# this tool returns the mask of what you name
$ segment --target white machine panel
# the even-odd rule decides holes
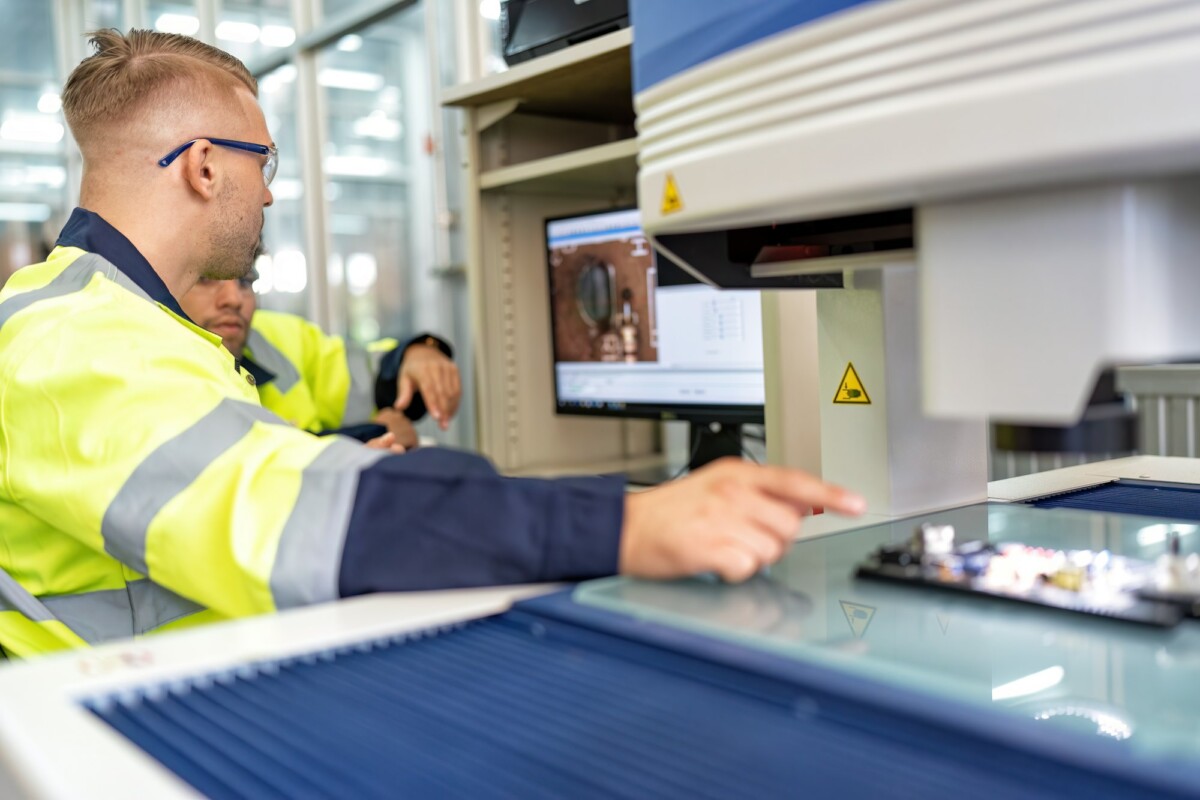
[[[638,183],[646,232],[704,230],[843,215],[1034,186],[1200,169],[1200,103],[1196,103],[1196,75],[1200,73],[1200,2],[1165,0],[894,0],[870,4],[775,36],[702,65],[647,89],[637,97],[641,170]],[[681,202],[678,207],[661,204],[668,173],[674,177]]]

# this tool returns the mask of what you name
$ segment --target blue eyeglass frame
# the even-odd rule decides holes
[[[198,137],[181,145],[166,155],[157,162],[160,167],[167,167],[185,151],[198,141],[208,141],[215,145],[259,154],[267,158],[262,167],[262,171],[265,185],[269,186],[276,175],[278,164],[278,152],[276,147],[242,141],[210,137]]]

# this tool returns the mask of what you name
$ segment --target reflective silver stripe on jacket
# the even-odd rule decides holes
[[[368,449],[360,443],[332,436],[332,442],[303,471],[300,492],[280,539],[270,579],[270,587],[277,608],[283,609],[336,599],[343,548],[361,471],[387,455],[386,451]]]
[[[0,326],[4,325],[12,316],[42,300],[65,296],[82,290],[89,284],[93,276],[98,273],[103,274],[106,278],[146,300],[151,300],[147,294],[113,264],[96,254],[86,253],[76,259],[46,285],[11,297],[0,303]]]
[[[372,370],[372,358],[366,349],[356,344],[347,342],[345,348],[347,365],[350,377],[350,384],[342,424],[346,426],[370,422],[375,410],[375,375],[378,370]]]
[[[135,468],[111,502],[102,519],[101,530],[106,552],[138,572],[148,573],[145,552],[148,530],[152,521],[162,508],[194,482],[204,470],[245,436],[257,422],[287,425],[283,420],[259,406],[227,397],[192,426],[160,445]]]
[[[36,622],[52,621],[55,617],[52,612],[40,601],[30,593],[5,571],[0,569],[0,610],[16,611]]]
[[[0,610],[15,611],[34,622],[60,621],[86,641],[92,644],[145,632],[204,608],[177,595],[147,579],[132,582],[125,588],[37,599],[5,571],[0,570]],[[16,314],[40,301],[68,295],[85,289],[97,273],[148,302],[153,302],[147,293],[109,261],[94,253],[84,253],[65,268],[46,285],[9,298],[0,304],[0,327]]]
[[[128,583],[125,589],[102,590],[78,594],[46,597],[41,601],[55,616],[89,644],[97,644],[119,638],[142,634],[189,615],[205,610],[202,606],[178,595],[148,579],[142,579]]]
[[[204,609],[205,608],[145,578],[128,583],[125,588],[39,598],[32,595],[5,571],[0,569],[0,610],[16,611],[34,622],[60,621],[87,642],[94,644],[145,633]]]
[[[299,382],[300,376],[297,367],[277,348],[272,344],[257,330],[252,327],[248,335],[246,346],[255,361],[260,365],[275,375],[274,384],[279,391],[285,394]]]

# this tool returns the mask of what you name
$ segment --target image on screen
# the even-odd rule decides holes
[[[559,413],[594,413],[689,419],[761,420],[764,399],[761,308],[758,290],[718,290],[698,282],[666,258],[657,256],[641,229],[638,210],[625,209],[546,221],[556,397]]]

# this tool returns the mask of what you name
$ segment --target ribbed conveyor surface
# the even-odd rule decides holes
[[[1057,495],[1035,501],[1031,504],[1041,508],[1066,508],[1107,513],[1118,513],[1160,517],[1184,521],[1200,522],[1200,487],[1120,481]]]
[[[450,630],[381,641],[92,701],[93,711],[196,788],[214,798],[428,798],[875,797],[1006,796],[1136,796],[1131,784],[1042,760],[1037,754],[1005,749],[931,720],[879,706],[880,690],[867,683],[860,698],[844,685],[822,688],[780,675],[753,671],[515,610]]]

